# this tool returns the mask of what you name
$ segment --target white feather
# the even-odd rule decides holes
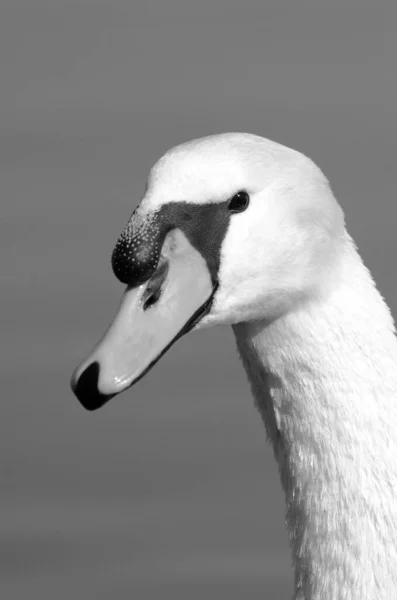
[[[200,327],[223,323],[233,324],[237,345],[277,459],[286,498],[286,513],[296,575],[295,600],[397,600],[397,344],[392,317],[345,228],[343,213],[321,171],[304,155],[259,137],[246,134],[227,134],[192,141],[168,152],[152,170],[142,210],[152,212],[168,201],[206,202],[223,201],[241,189],[248,190],[252,201],[245,213],[233,215],[222,248],[218,290],[211,313],[201,322]]]

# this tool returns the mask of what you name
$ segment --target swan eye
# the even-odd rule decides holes
[[[248,207],[249,203],[249,197],[248,193],[244,191],[240,191],[231,198],[229,202],[228,207],[229,211],[236,213],[244,211]]]

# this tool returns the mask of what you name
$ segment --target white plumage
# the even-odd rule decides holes
[[[239,351],[272,444],[286,498],[286,515],[295,568],[295,600],[389,600],[397,598],[397,344],[392,317],[345,228],[343,214],[320,170],[306,156],[254,135],[227,134],[198,140],[181,146],[167,154],[154,169],[149,188],[151,204],[174,197],[197,203],[209,198],[223,200],[239,189],[246,189],[252,195],[249,210],[233,219],[223,244],[218,291],[212,311],[198,326],[232,323]]]

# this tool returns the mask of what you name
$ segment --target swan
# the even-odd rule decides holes
[[[345,227],[344,214],[320,168],[303,154],[253,134],[229,133],[194,140],[171,149],[152,167],[143,199],[130,218],[112,253],[113,273],[127,286],[116,318],[98,345],[72,376],[72,389],[85,408],[93,411],[143,377],[175,341],[189,331],[220,324],[232,325],[238,350],[277,462],[286,501],[286,519],[295,573],[294,600],[397,600],[397,346],[393,318]]]

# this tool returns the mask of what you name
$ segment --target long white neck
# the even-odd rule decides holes
[[[234,326],[238,347],[277,459],[286,499],[286,516],[295,567],[295,598],[301,600],[391,600],[397,598],[397,343],[390,313],[354,247],[349,243],[342,270],[326,295],[311,301],[270,324],[264,322],[246,323]]]

